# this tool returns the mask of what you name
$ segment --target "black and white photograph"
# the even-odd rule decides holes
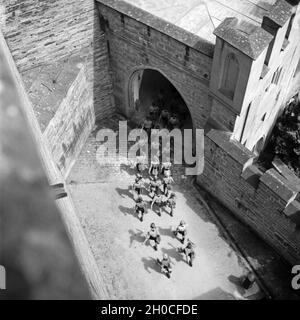
[[[96,315],[85,319],[106,319],[149,318],[162,315],[169,320],[176,316],[198,319],[206,300],[214,301],[209,309],[218,309],[218,299],[235,301],[231,309],[245,301],[300,300],[300,0],[0,0],[0,300],[92,300]]]

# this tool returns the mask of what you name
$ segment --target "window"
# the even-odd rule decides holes
[[[295,79],[296,75],[300,72],[300,60],[299,60],[295,71],[293,76]]]
[[[274,44],[274,40],[273,38],[269,45],[267,51],[266,57],[265,58],[264,65],[269,66],[270,59],[272,51]]]
[[[279,81],[281,75],[282,69],[281,67],[279,70],[279,68],[274,72],[271,83],[277,85]]]
[[[230,53],[232,54],[227,55],[225,62],[222,80],[220,91],[226,96],[231,99],[233,99],[238,79],[239,73],[239,64],[234,54]]]
[[[289,21],[289,22],[285,36],[281,50],[282,51],[284,51],[287,46],[288,46],[289,42],[289,38],[293,23],[295,16],[295,12],[291,17]]]
[[[292,27],[295,16],[295,12],[291,17],[289,23],[285,36],[285,40],[286,38],[288,41],[289,37]]]
[[[248,118],[250,109],[251,107],[252,102],[251,101],[247,108],[244,120],[242,131],[240,137],[240,143],[242,143],[242,141],[244,133]]]
[[[277,94],[275,101],[278,101],[281,91],[280,89],[279,92]]]

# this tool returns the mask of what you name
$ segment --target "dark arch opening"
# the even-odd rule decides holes
[[[148,114],[151,104],[161,98],[163,99],[164,109],[166,109],[172,114],[176,114],[181,124],[181,128],[193,128],[192,118],[189,110],[185,102],[179,92],[174,86],[163,74],[156,70],[152,69],[137,70],[132,76],[129,87],[130,103],[132,109],[134,109],[132,120],[137,123],[141,123]]]

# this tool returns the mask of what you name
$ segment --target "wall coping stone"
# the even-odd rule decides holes
[[[230,17],[224,19],[220,25],[214,30],[214,35],[222,39],[230,44],[255,61],[258,57],[273,39],[272,35],[260,27],[245,21],[240,21],[235,17]]]
[[[282,176],[274,169],[269,169],[261,176],[260,181],[263,183],[277,195],[283,200],[288,203],[294,200],[297,194],[297,190],[296,189],[287,179]]]
[[[254,157],[254,154],[245,147],[242,145],[237,141],[231,138],[231,132],[221,131],[222,130],[211,129],[206,135],[207,137],[215,143],[239,163],[244,166],[244,165],[249,159]]]
[[[263,174],[263,173],[256,165],[252,164],[251,164],[244,169],[241,175],[242,178],[246,181],[252,186],[256,189],[258,188],[260,180],[260,178]]]
[[[296,188],[297,192],[299,192],[300,190],[300,180],[292,170],[281,160],[277,157],[277,156],[273,159],[272,164],[277,171],[284,177]]]
[[[291,202],[284,210],[285,215],[289,218],[290,218],[292,222],[293,222],[298,226],[300,226],[300,202],[299,202],[295,200]]]
[[[150,27],[157,30],[194,49],[212,58],[214,53],[214,45],[208,41],[198,36],[160,18],[155,16],[150,13],[135,6],[134,6],[127,2],[122,0],[95,0],[99,3],[117,11]]]
[[[267,14],[264,18],[267,18],[274,22],[279,26],[282,27],[290,17],[292,14],[293,10],[293,6],[288,3],[287,1],[283,0],[277,0],[275,4],[272,8]]]

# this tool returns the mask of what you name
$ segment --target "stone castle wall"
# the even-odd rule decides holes
[[[112,84],[106,43],[104,34],[100,29],[97,9],[93,0],[57,0],[51,1],[39,0],[23,0],[7,1],[1,0],[4,7],[5,19],[1,26],[5,38],[19,71],[25,80],[28,74],[35,74],[36,70],[41,70],[49,73],[44,76],[50,79],[56,71],[55,64],[69,63],[70,57],[79,57],[82,68],[72,84],[67,84],[61,75],[61,83],[57,83],[58,91],[62,88],[66,95],[58,109],[51,101],[45,108],[39,96],[43,96],[43,88],[37,88],[37,94],[28,86],[29,95],[33,105],[40,104],[34,108],[38,120],[43,119],[43,110],[51,111],[52,120],[44,133],[54,160],[65,175],[83,145],[96,120],[109,116],[115,111],[112,93]],[[44,124],[40,122],[40,128],[44,131]],[[46,89],[47,94],[55,95],[56,91],[49,93]]]
[[[92,96],[89,95],[89,87],[86,75],[86,66],[83,65],[80,70],[76,78],[71,85],[66,95],[55,114],[49,123],[43,134],[44,138],[48,142],[48,146],[53,158],[53,161],[65,176],[80,152],[94,125],[95,119],[92,106],[93,104]]]
[[[288,261],[293,264],[299,263],[300,257],[300,204],[298,196],[294,186],[274,169],[270,169],[263,173],[255,165],[251,164],[253,158],[253,154],[243,146],[237,142],[230,139],[231,135],[230,133],[215,130],[211,130],[205,137],[205,159],[204,172],[197,178],[197,182],[213,195],[227,207],[242,221],[248,225],[281,254]]]
[[[83,49],[87,49],[86,62],[88,70],[90,85],[90,94],[93,95],[95,114],[98,119],[109,115],[114,112],[114,103],[112,97],[112,84],[110,74],[106,43],[103,34],[100,30],[97,9],[93,0],[54,0],[50,1],[42,0],[19,0],[9,1],[1,0],[0,2],[4,8],[5,18],[1,27],[5,38],[18,68],[21,73],[30,69],[56,61],[80,53]]]
[[[196,127],[203,128],[209,116],[211,103],[208,94],[209,77],[211,69],[212,57],[204,54],[128,16],[114,10],[99,3],[100,21],[103,31],[105,31],[109,45],[109,53],[113,74],[114,92],[116,104],[123,113],[130,115],[130,111],[126,105],[128,104],[129,80],[135,70],[147,68],[158,70],[172,82],[184,99],[190,111]]]
[[[27,106],[29,101],[12,58],[0,30],[0,125],[1,165],[0,175],[1,215],[0,226],[1,230],[0,263],[5,266],[7,277],[7,290],[0,290],[0,299],[31,299],[35,300],[42,299],[91,299],[91,293],[88,289],[88,281],[83,276],[78,258],[75,254],[74,245],[68,234],[71,228],[66,229],[57,206],[54,202],[40,157],[39,147],[44,148],[42,144],[37,148],[32,135],[33,125],[28,121]],[[33,235],[35,240],[31,241]]]

